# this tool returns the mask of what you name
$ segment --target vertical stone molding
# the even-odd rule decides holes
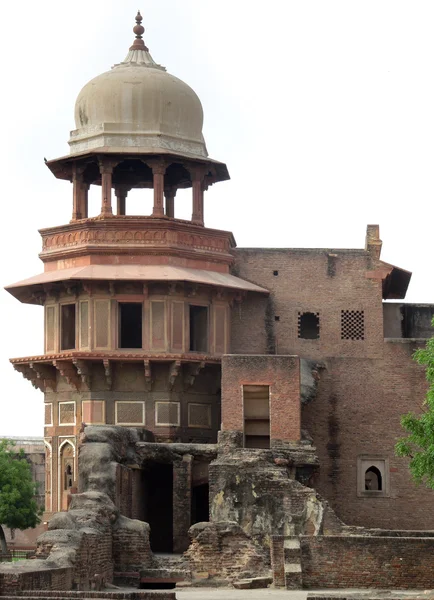
[[[191,491],[192,469],[193,457],[190,455],[184,455],[181,461],[173,462],[173,553],[183,553],[188,548],[188,532],[191,522]]]
[[[165,188],[165,205],[166,213],[165,213],[167,217],[174,218],[175,216],[174,206],[174,202],[177,190],[175,187]]]
[[[101,216],[107,216],[113,214],[112,207],[112,176],[115,165],[112,161],[102,159],[99,164],[101,176],[102,199],[101,210]]]
[[[153,162],[149,165],[152,169],[153,175],[154,197],[153,216],[159,217],[164,216],[164,178],[166,171],[166,164],[161,161],[157,162]]]
[[[192,218],[192,222],[198,225],[204,226],[204,173],[202,168],[199,167],[191,169],[192,179],[193,205]]]
[[[87,218],[88,218],[88,194],[90,186],[90,184],[83,182],[82,185],[82,192],[80,195],[80,209],[81,217],[82,219]]]
[[[115,187],[115,193],[117,201],[117,216],[126,216],[126,199],[129,192],[131,188],[121,185]]]
[[[83,210],[83,196],[85,192],[85,188],[83,180],[83,167],[80,167],[74,162],[72,171],[73,193],[73,208],[72,219],[73,221],[78,220],[84,217]]]

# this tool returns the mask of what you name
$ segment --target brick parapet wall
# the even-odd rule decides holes
[[[41,568],[37,570],[35,565],[34,571],[29,569],[19,572],[15,570],[9,573],[7,572],[0,573],[0,597],[9,594],[17,594],[23,590],[69,590],[72,588],[73,574],[73,569],[68,567],[62,568]]]
[[[400,537],[330,536],[306,537],[300,537],[301,548],[303,588],[382,588],[405,589],[432,589],[434,585],[434,575],[432,567],[434,556],[434,538]]]

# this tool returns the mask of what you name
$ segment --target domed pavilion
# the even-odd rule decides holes
[[[77,442],[81,424],[115,424],[147,429],[154,442],[216,443],[220,420],[221,356],[230,351],[230,311],[234,303],[242,300],[246,294],[267,294],[266,290],[230,274],[235,242],[232,233],[204,227],[204,195],[209,186],[229,178],[227,165],[209,158],[202,133],[203,109],[195,91],[154,61],[142,38],[144,31],[140,12],[136,15],[135,39],[123,61],[84,85],[75,104],[76,129],[70,133],[70,155],[46,162],[55,177],[72,182],[72,217],[69,223],[41,230],[43,273],[7,287],[8,291],[22,302],[45,306],[45,350],[43,355],[12,359],[13,367],[45,394],[45,415],[47,514],[65,509],[77,478]],[[128,193],[132,189],[153,190],[153,210],[148,216],[127,215]],[[176,191],[187,188],[192,190],[192,220],[175,219]],[[89,215],[88,196],[90,185],[101,188],[100,214]],[[161,468],[155,476],[154,485],[171,487],[174,474]]]

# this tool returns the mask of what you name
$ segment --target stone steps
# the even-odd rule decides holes
[[[300,542],[297,537],[292,537],[284,539],[284,555],[285,587],[289,590],[302,589],[302,576],[301,557]]]

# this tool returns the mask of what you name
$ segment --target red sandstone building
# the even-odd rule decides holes
[[[211,465],[217,454],[217,441],[240,449],[269,449],[277,460],[288,460],[288,476],[317,489],[345,523],[370,527],[421,529],[434,528],[431,491],[415,488],[404,460],[394,457],[394,445],[400,433],[400,414],[420,408],[426,388],[424,371],[412,361],[412,354],[432,333],[430,325],[434,307],[402,304],[412,274],[382,261],[378,225],[368,225],[365,249],[238,249],[232,233],[204,227],[204,201],[208,187],[230,178],[225,164],[209,158],[202,134],[203,113],[199,99],[189,87],[154,62],[142,39],[143,28],[138,14],[134,41],[124,61],[85,85],[77,98],[69,155],[46,163],[55,177],[72,183],[72,217],[68,224],[41,230],[43,273],[7,287],[19,301],[45,307],[45,354],[12,359],[13,367],[45,394],[46,516],[67,508],[68,497],[78,478],[77,448],[81,423],[136,427],[148,453],[140,470],[119,470],[118,482],[123,514],[148,521],[160,534],[154,550],[185,550],[189,525],[209,518],[209,492],[214,516],[219,517],[218,493],[225,486],[221,468]],[[128,193],[132,188],[154,196],[152,215],[128,215]],[[175,218],[176,192],[183,188],[191,189],[192,215],[189,221]],[[100,214],[88,214],[88,192],[91,185],[101,189]],[[236,463],[224,466],[227,480],[237,471]],[[183,455],[181,462],[170,459],[175,450]]]

